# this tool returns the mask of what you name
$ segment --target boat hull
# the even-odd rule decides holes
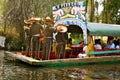
[[[74,58],[60,59],[45,60],[37,60],[30,57],[24,56],[26,55],[16,54],[12,52],[6,51],[4,53],[6,54],[4,55],[8,57],[6,58],[11,57],[15,62],[15,60],[19,60],[26,63],[34,66],[38,66],[51,67],[58,67],[73,66],[80,66],[85,65],[100,64],[111,64],[120,63],[120,56],[109,56],[97,57],[83,58]]]

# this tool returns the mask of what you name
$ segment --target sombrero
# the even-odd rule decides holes
[[[34,17],[29,20],[28,21],[32,22],[36,21],[40,21],[42,19],[38,17]]]
[[[67,30],[68,30],[66,25],[62,24],[58,24],[56,27],[57,31],[60,32],[67,32]]]
[[[24,20],[25,23],[28,24],[32,24],[34,22],[41,20],[41,18],[37,17],[35,17],[28,20]]]
[[[30,19],[27,21],[32,23],[34,22],[39,21],[42,19],[38,17],[34,17]]]
[[[38,17],[34,17],[29,20],[38,21],[42,19]]]
[[[31,24],[33,23],[27,20],[24,20],[24,23],[27,24]]]
[[[44,20],[45,23],[54,23],[52,19],[48,16],[48,18],[47,16]]]

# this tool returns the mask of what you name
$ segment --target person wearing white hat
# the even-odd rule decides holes
[[[31,43],[31,38],[30,31],[30,27],[32,23],[27,20],[24,20],[25,25],[24,28],[25,37],[26,45],[26,56],[30,56]]]
[[[59,28],[58,31],[57,35],[56,36],[56,41],[57,43],[56,48],[56,58],[59,59],[63,59],[64,58],[65,48],[68,38],[67,29],[66,27],[65,29],[66,25],[60,24],[56,25],[60,27],[61,26],[63,28]]]
[[[39,60],[40,58],[39,57],[40,43],[40,37],[43,30],[42,26],[40,25],[38,21],[41,19],[39,18],[31,18],[31,20],[29,20],[33,23],[32,24],[30,28],[30,35],[32,36],[32,40],[31,45],[32,43],[31,47],[32,45],[32,52],[31,56],[34,58]]]
[[[55,28],[51,26],[53,26],[53,21],[50,17],[46,17],[44,21],[46,26],[44,29],[44,38],[43,47],[42,56],[42,60],[49,60],[50,58],[50,54],[53,41],[53,33],[55,30]]]

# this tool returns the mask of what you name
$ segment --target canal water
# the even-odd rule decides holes
[[[47,68],[43,67],[33,66],[28,65],[19,61],[15,61],[5,60],[4,57],[3,51],[0,51],[0,80],[120,80],[120,64],[106,64],[92,65],[88,65],[73,67],[51,67]]]

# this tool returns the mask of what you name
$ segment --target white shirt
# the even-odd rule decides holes
[[[99,44],[95,44],[94,47],[96,49],[102,49],[102,46]]]
[[[118,44],[116,47],[116,49],[119,49],[120,47]]]
[[[87,46],[84,46],[83,49],[84,54],[83,52],[83,54],[81,53],[78,54],[78,58],[84,58],[86,56],[86,52]]]
[[[84,46],[83,48],[83,52],[87,53],[86,52],[87,46]]]

